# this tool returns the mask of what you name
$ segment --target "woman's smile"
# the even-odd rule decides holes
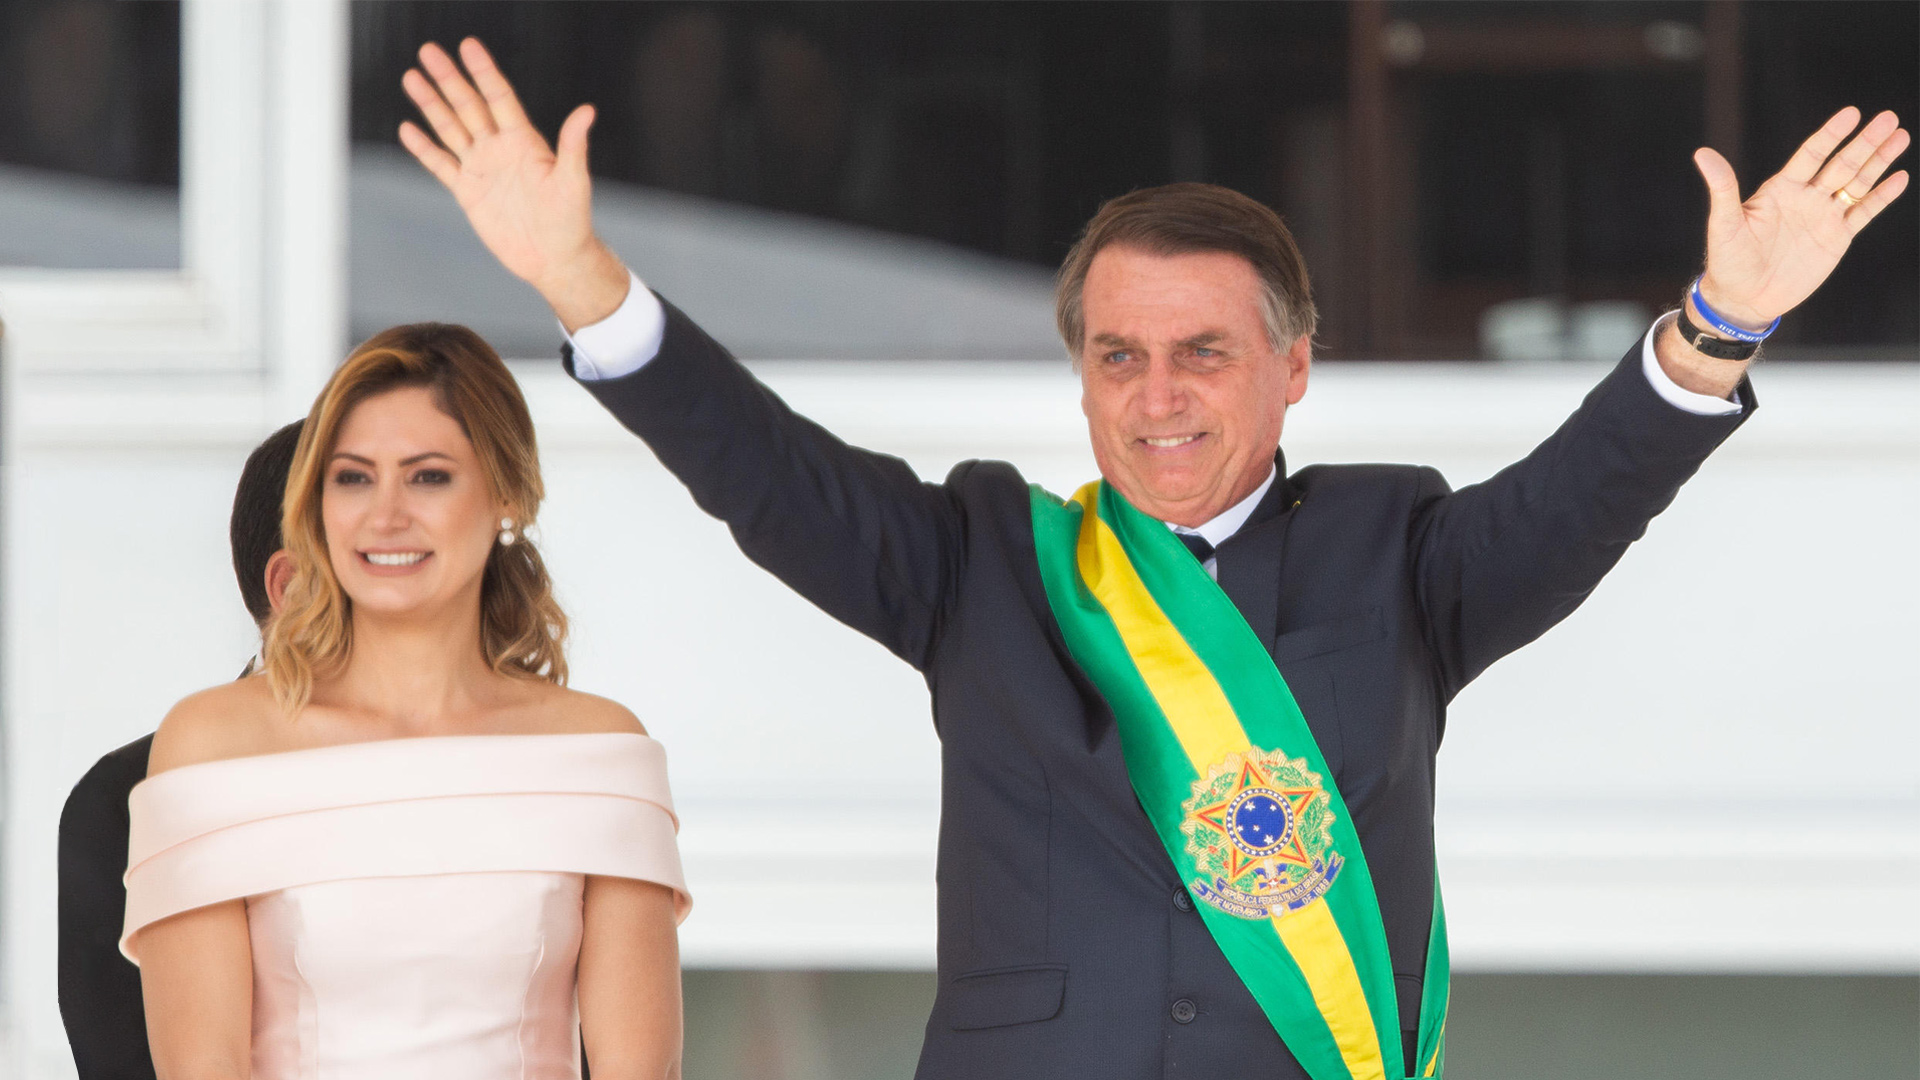
[[[408,550],[363,550],[359,552],[362,568],[368,572],[380,576],[400,576],[415,573],[432,555],[431,551],[412,549]]]

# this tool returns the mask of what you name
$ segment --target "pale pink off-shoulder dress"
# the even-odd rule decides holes
[[[133,789],[123,953],[139,963],[139,930],[171,915],[236,898],[246,900],[254,969],[252,1071],[255,1080],[567,1080],[578,1077],[579,1048],[575,988],[585,874],[658,882],[674,890],[678,918],[689,910],[661,745],[638,733],[432,737],[368,742],[188,765],[150,778]]]

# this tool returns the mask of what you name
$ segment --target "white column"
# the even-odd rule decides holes
[[[257,348],[261,293],[259,235],[262,219],[262,193],[259,175],[263,126],[261,84],[269,59],[261,46],[267,8],[250,0],[191,0],[181,6],[180,170],[182,266],[213,326],[206,327],[214,339],[245,354]]]
[[[347,169],[348,165],[349,11],[347,0],[277,0],[268,10],[266,33],[266,270],[264,357],[271,385],[267,421],[272,427],[302,415],[347,348]]]

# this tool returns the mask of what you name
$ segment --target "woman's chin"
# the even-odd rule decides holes
[[[409,582],[404,584],[387,581],[369,583],[363,588],[346,590],[356,616],[367,616],[405,621],[418,618],[437,610],[446,610],[448,606],[434,591]]]

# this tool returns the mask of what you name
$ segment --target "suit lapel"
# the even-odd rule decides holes
[[[1283,454],[1276,453],[1277,479],[1243,527],[1221,544],[1215,553],[1218,584],[1251,627],[1269,654],[1273,651],[1278,629],[1279,577],[1285,538],[1298,497],[1287,477]]]

